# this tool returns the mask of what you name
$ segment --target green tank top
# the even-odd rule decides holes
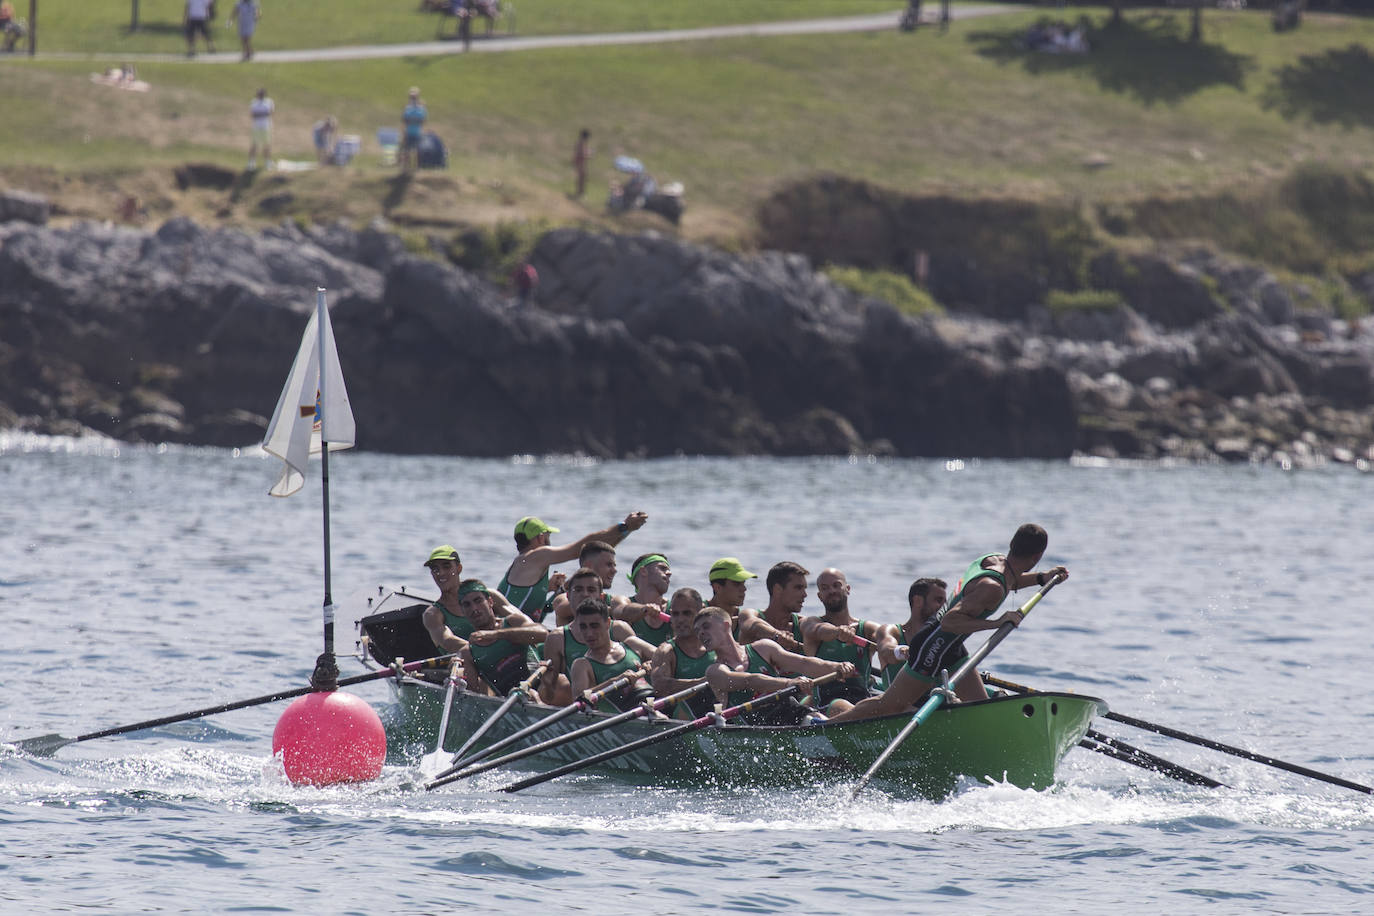
[[[601,684],[617,677],[640,664],[641,660],[637,653],[629,647],[624,647],[624,656],[619,661],[612,663],[605,663],[599,662],[585,655],[585,647],[583,656],[592,668],[594,676],[594,683]],[[597,709],[604,712],[617,713],[622,711],[607,699],[602,699],[598,704]]]
[[[475,628],[470,621],[465,617],[452,613],[441,603],[437,601],[432,604],[442,612],[445,624],[454,635],[466,641]]]
[[[751,645],[745,647],[747,666],[745,670],[748,673],[755,673],[776,676],[775,671]],[[752,690],[742,689],[730,692],[727,698],[727,706],[732,707],[745,702],[755,695]]]
[[[837,640],[827,640],[818,644],[815,657],[832,661],[853,663],[858,670],[863,682],[867,685],[871,671],[871,655],[868,649]],[[860,619],[854,630],[862,637],[866,622]]]
[[[641,619],[633,623],[632,628],[636,636],[655,647],[669,641],[672,637],[671,627],[666,621],[655,627],[649,626],[643,618]]]
[[[1010,592],[1004,574],[996,570],[983,568],[982,563],[991,557],[1004,556],[997,553],[991,553],[982,556],[973,561],[963,574],[958,592],[948,600],[945,607],[946,611],[941,611],[941,619],[947,610],[954,607],[974,582],[983,578],[992,578],[1003,588],[1003,596],[999,601],[980,615],[980,619],[988,619],[998,610]]]
[[[512,656],[524,654],[528,648],[505,639],[499,639],[486,647],[469,642],[469,650],[479,671],[486,680],[494,686],[496,681],[495,673],[501,663]],[[499,629],[504,629],[519,625],[516,621],[507,618],[500,623]]]
[[[518,610],[535,620],[542,619],[542,611],[548,596],[550,575],[547,567],[541,579],[529,586],[516,586],[509,583],[511,564],[496,589]]]
[[[573,636],[571,625],[566,625],[561,628],[563,636],[564,673],[570,672],[573,662],[582,657],[588,651],[588,647]]]
[[[793,639],[800,645],[804,645],[804,639],[801,627],[801,619],[799,614],[793,613],[791,617]]]
[[[693,680],[703,678],[708,668],[715,663],[715,653],[707,650],[701,657],[692,657],[683,652],[675,641],[670,641],[674,652],[674,676],[681,680]]]

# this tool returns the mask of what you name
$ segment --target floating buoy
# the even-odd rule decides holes
[[[321,786],[340,783],[369,781],[380,775],[386,753],[386,738],[381,719],[368,703],[354,695],[335,690],[326,692],[315,692],[299,698],[287,708],[277,723],[273,736],[273,753],[281,755],[286,775],[292,783]]]

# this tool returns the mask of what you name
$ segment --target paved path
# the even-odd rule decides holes
[[[650,44],[741,37],[802,35],[895,29],[900,9],[887,13],[854,16],[642,32],[532,36],[500,36],[476,38],[470,46],[470,53],[495,53],[577,47]],[[464,54],[461,42],[454,40],[409,43],[257,52],[253,60],[265,63],[287,63]],[[52,59],[113,59],[135,61],[187,61],[186,56],[177,54],[63,53],[40,53],[37,57]],[[959,20],[1016,11],[1017,7],[995,4],[954,6],[951,10],[952,19]],[[204,63],[239,63],[238,51],[196,55],[193,61]],[[939,10],[927,8],[923,21],[934,22]]]

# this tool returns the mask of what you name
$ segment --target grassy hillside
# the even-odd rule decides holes
[[[590,218],[599,213],[613,152],[639,155],[660,178],[685,181],[689,208],[683,230],[693,236],[747,233],[755,204],[779,184],[826,170],[906,191],[1090,202],[1109,215],[1115,202],[1196,197],[1273,183],[1307,161],[1368,173],[1374,158],[1374,21],[1310,14],[1297,32],[1275,35],[1264,12],[1207,12],[1203,44],[1186,41],[1186,15],[1141,11],[1114,28],[1101,9],[1091,11],[1093,52],[1076,57],[1021,51],[1017,39],[1043,12],[1022,12],[959,23],[945,35],[935,30],[760,39],[341,63],[216,65],[151,62],[139,68],[154,90],[131,94],[90,83],[85,62],[3,60],[6,131],[0,134],[0,179],[89,200],[91,213],[122,182],[152,197],[156,215],[191,203],[171,189],[170,166],[194,159],[241,167],[247,143],[247,103],[255,87],[265,85],[278,103],[277,155],[309,159],[309,124],[327,112],[369,142],[377,126],[396,124],[408,85],[422,87],[435,128],[452,148],[451,170],[407,187],[388,180],[371,145],[356,168],[258,181],[198,206],[236,219],[281,218],[256,208],[257,193],[292,187],[298,212],[318,216],[413,209],[424,220],[444,222]],[[582,125],[591,128],[597,155],[593,186],[585,204],[566,200],[572,140]],[[785,0],[809,15],[826,0]],[[1123,222],[1142,227],[1151,214],[1132,209]],[[60,15],[53,9],[48,36],[54,42]],[[616,29],[628,20],[606,15]]]

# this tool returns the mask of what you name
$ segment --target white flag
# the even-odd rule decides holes
[[[282,459],[286,465],[279,479],[269,492],[274,496],[289,496],[302,488],[309,455],[321,453],[321,441],[328,442],[331,451],[349,448],[355,444],[355,425],[338,357],[323,290],[319,290],[316,311],[309,320],[293,365],[263,442],[263,450]],[[321,348],[323,352],[323,372],[321,368]]]

